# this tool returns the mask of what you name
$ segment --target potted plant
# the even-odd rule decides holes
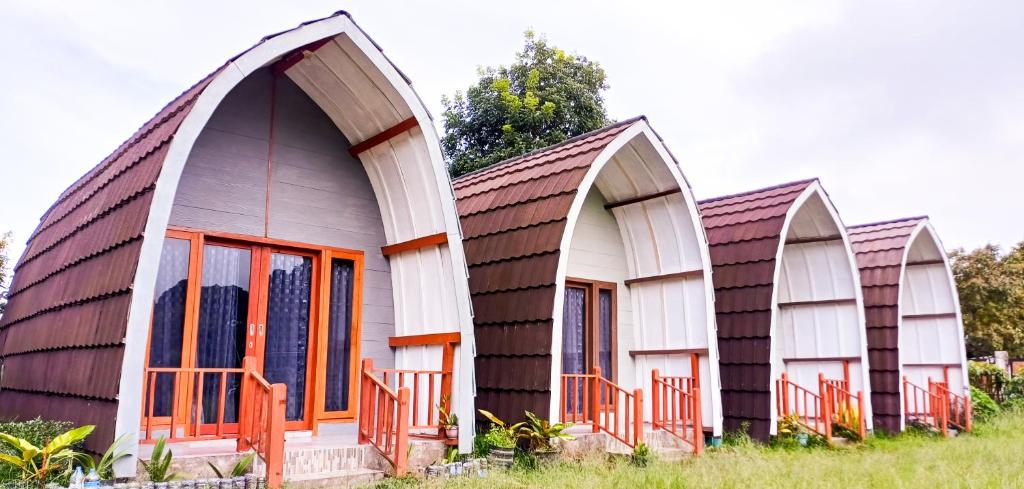
[[[519,438],[519,432],[521,427],[526,424],[523,422],[509,425],[488,411],[481,409],[478,411],[492,422],[491,427],[484,436],[491,448],[488,457],[489,462],[496,466],[505,467],[509,467],[513,464],[516,444]]]
[[[459,421],[457,414],[450,412],[447,406],[450,406],[449,397],[446,395],[442,397],[441,402],[438,406],[439,416],[439,422],[441,427],[444,431],[447,439],[458,439]]]
[[[529,450],[535,454],[539,461],[549,461],[555,457],[559,451],[551,442],[556,439],[573,440],[573,436],[563,433],[573,424],[555,423],[541,419],[531,412],[526,411],[527,423],[520,430],[520,437],[528,441]]]
[[[809,434],[799,422],[799,414],[793,414],[779,419],[778,424],[778,431],[779,437],[783,439],[792,437],[800,446],[808,446]]]

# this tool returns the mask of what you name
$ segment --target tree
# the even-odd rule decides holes
[[[1011,357],[1024,356],[1024,242],[1020,242],[1005,255],[1000,254],[1000,247],[990,244],[969,252],[959,249],[952,251],[951,256],[964,322],[968,355],[972,357],[988,356],[998,349],[1008,351]]]
[[[6,304],[7,282],[9,278],[8,273],[10,259],[8,253],[12,238],[12,233],[8,232],[0,235],[0,315],[2,315]]]
[[[453,178],[496,162],[523,154],[605,126],[609,123],[602,94],[608,87],[604,70],[598,63],[577,54],[570,55],[547,42],[545,37],[526,31],[524,49],[516,55],[513,65],[478,69],[479,81],[464,92],[457,91],[453,98],[443,97],[445,134],[442,140],[442,146],[449,160],[449,170]]]

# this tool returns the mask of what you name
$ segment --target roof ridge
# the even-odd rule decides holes
[[[819,177],[814,177],[812,178],[788,182],[762,188],[731,194],[704,199],[697,202],[698,205],[702,205],[727,199],[745,196],[761,192],[779,189],[791,186],[795,186],[801,184],[808,184],[819,181]]]
[[[555,150],[609,130],[634,123],[640,120],[647,120],[645,115],[639,115],[620,121],[612,123],[600,128],[584,133],[578,135],[548,146],[536,149],[526,153],[497,162],[461,175],[453,180],[453,185],[474,175],[479,175],[488,171],[494,170],[519,160],[523,160],[546,152]]]
[[[928,215],[920,215],[918,216],[906,217],[874,222],[865,223],[847,226],[847,229],[858,228],[880,225],[891,224],[901,222],[908,222],[914,220],[928,220],[930,219]]]

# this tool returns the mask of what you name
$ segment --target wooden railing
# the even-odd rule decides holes
[[[789,380],[788,374],[784,372],[776,384],[776,401],[777,413],[779,418],[794,416],[799,424],[825,437],[829,443],[832,438],[832,429],[831,422],[832,416],[829,403],[824,401],[822,396],[796,384]],[[819,375],[818,392],[825,392],[823,376]]]
[[[866,420],[864,414],[865,400],[861,390],[854,394],[849,389],[849,380],[824,379],[823,374],[819,374],[819,382],[824,388],[824,396],[834,423],[858,435],[861,440],[866,439]]]
[[[630,447],[635,448],[643,439],[643,394],[641,388],[630,392],[611,381],[602,377],[600,367],[594,366],[592,374],[562,374],[561,406],[562,422],[572,422],[576,424],[592,424],[594,433],[602,431]]]
[[[372,372],[386,386],[394,392],[406,387],[411,389],[410,408],[411,420],[410,429],[421,430],[433,430],[435,438],[440,436],[442,430],[439,407],[443,406],[445,410],[450,410],[451,382],[452,373],[439,370],[376,369]]]
[[[188,441],[202,439],[232,438],[237,436],[237,419],[240,403],[236,401],[234,412],[227,412],[228,392],[228,382],[240,378],[246,370],[242,368],[159,368],[153,367],[144,369],[142,435],[141,443],[152,443],[162,436],[169,442]],[[206,386],[216,385],[216,397],[211,404],[204,406]],[[158,400],[157,392],[162,384],[171,386],[169,397]],[[216,418],[210,422],[207,410]],[[157,404],[162,404],[163,409],[158,413]]]
[[[239,423],[237,451],[242,452],[252,449],[263,460],[267,470],[266,475],[268,488],[280,488],[283,481],[284,441],[287,401],[287,386],[283,384],[270,384],[257,370],[256,358],[246,357],[243,361],[243,369],[245,373],[242,378],[241,389],[242,408]]]
[[[652,429],[662,429],[693,446],[694,453],[698,455],[702,453],[704,443],[701,408],[701,397],[698,377],[661,377],[658,369],[653,369],[652,374]],[[687,429],[692,429],[691,433],[687,434]]]
[[[941,432],[943,436],[948,436],[948,415],[945,401],[929,379],[929,387],[926,389],[911,383],[905,375],[903,379],[904,407],[904,416],[907,421],[913,420],[931,427]]]
[[[970,432],[972,428],[972,421],[970,400],[965,396],[954,394],[949,388],[947,382],[930,382],[932,390],[940,397],[947,414],[947,422],[959,430],[963,431]]]
[[[360,375],[361,385],[359,413],[358,440],[359,444],[370,444],[380,452],[393,467],[397,478],[407,474],[410,422],[410,387],[400,387],[395,391],[388,387],[383,380],[375,376],[372,359],[363,359]]]

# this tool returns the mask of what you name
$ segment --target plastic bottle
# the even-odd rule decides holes
[[[69,489],[83,489],[85,476],[80,465],[75,470],[70,479]]]
[[[83,486],[84,489],[99,489],[100,485],[100,478],[95,468],[91,468],[87,476],[85,476]]]

